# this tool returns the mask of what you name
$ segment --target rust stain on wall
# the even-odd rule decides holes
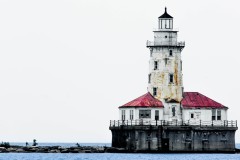
[[[175,60],[174,71],[174,78],[176,86],[180,85],[179,84],[178,81],[179,83],[178,76],[178,66],[177,59]]]

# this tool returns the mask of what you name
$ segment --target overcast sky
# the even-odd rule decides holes
[[[186,91],[197,91],[229,107],[228,114],[228,120],[240,120],[239,92],[240,88],[240,54],[239,50],[240,42],[240,19],[239,0],[200,0],[196,1],[188,0],[74,0],[0,0],[0,107],[1,111],[0,122],[0,141],[21,142],[31,141],[35,138],[40,142],[111,142],[111,133],[108,128],[110,120],[118,119],[118,107],[147,92],[147,83],[149,51],[146,47],[146,41],[154,39],[152,29],[157,27],[157,19],[164,11],[164,7],[168,7],[168,13],[174,17],[174,28],[179,28],[179,40],[186,41],[186,46],[182,53],[183,65],[183,83]],[[240,131],[237,131],[236,140],[240,143]]]

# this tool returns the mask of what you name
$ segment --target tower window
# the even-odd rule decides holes
[[[164,37],[167,38],[167,36]]]
[[[154,70],[157,70],[158,68],[158,61],[154,61]]]
[[[169,51],[169,56],[173,56],[172,50]]]
[[[169,83],[173,83],[173,74],[169,74]]]
[[[151,47],[150,52],[150,57],[152,57],[153,49]]]
[[[166,27],[164,28],[169,29],[170,27],[170,20],[168,20],[170,19],[166,20]]]
[[[153,96],[157,96],[157,88],[155,86],[153,89]]]
[[[149,74],[148,77],[148,83],[151,83],[151,74]]]
[[[165,66],[167,65],[168,59],[166,58],[164,58]]]

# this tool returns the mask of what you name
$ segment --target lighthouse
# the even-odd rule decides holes
[[[149,71],[148,75],[147,93],[144,94],[118,107],[119,111],[119,120],[111,120],[109,129],[112,131],[112,146],[135,152],[205,152],[233,152],[235,149],[235,133],[237,129],[237,122],[232,120],[227,120],[227,115],[228,107],[198,92],[188,92],[184,91],[182,69],[182,53],[185,46],[185,42],[179,41],[177,35],[179,31],[173,28],[174,24],[173,17],[167,11],[166,7],[164,13],[158,17],[158,27],[153,32],[154,36],[152,41],[147,41],[146,46],[149,50]]]
[[[185,45],[185,42],[178,42],[177,35],[178,31],[173,28],[173,17],[167,13],[167,8],[165,8],[165,13],[158,18],[158,28],[152,32],[154,32],[154,41],[147,41],[147,46],[150,50],[149,70],[148,79],[148,92],[157,99],[161,101],[165,107],[165,118],[163,119],[170,120],[181,120],[180,113],[180,103],[183,97],[183,93],[182,70],[182,65],[181,54],[183,49]],[[172,110],[176,113],[174,117],[168,116],[170,115],[166,114],[171,112],[168,110]]]

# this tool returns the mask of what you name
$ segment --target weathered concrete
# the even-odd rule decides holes
[[[135,152],[142,151],[156,151],[163,152],[161,151],[172,152],[235,152],[235,132],[237,129],[237,127],[217,127],[215,126],[211,127],[189,126],[150,126],[115,126],[109,127],[112,132],[112,147],[123,148],[127,150]]]

